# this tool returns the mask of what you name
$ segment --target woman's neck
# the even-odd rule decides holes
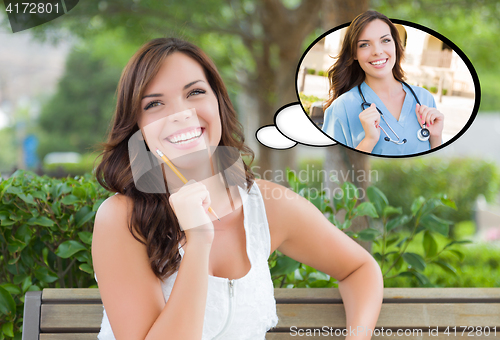
[[[377,95],[381,95],[391,97],[400,93],[402,87],[401,83],[392,76],[381,79],[377,78],[369,77],[368,76],[365,78],[365,82]]]

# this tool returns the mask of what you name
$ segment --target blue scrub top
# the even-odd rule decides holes
[[[417,137],[417,133],[421,127],[417,120],[416,112],[415,111],[417,102],[410,90],[403,84],[403,88],[406,93],[399,121],[389,112],[381,100],[364,81],[361,85],[361,89],[365,98],[368,103],[374,103],[384,114],[385,119],[402,140],[407,139],[406,144],[398,145],[389,141],[384,141],[385,134],[380,130],[380,138],[372,151],[372,154],[384,155],[407,155],[419,153],[430,150],[430,141],[421,142]],[[359,115],[362,111],[361,104],[363,101],[356,86],[340,96],[325,110],[322,130],[338,142],[353,148],[357,147],[359,143],[364,139],[365,133],[360,121]],[[426,89],[416,86],[410,85],[418,98],[421,104],[430,107],[436,107],[434,98]],[[398,140],[382,118],[379,123],[392,140]]]

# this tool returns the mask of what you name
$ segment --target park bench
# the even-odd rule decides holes
[[[373,339],[447,339],[460,337],[466,339],[500,339],[500,288],[385,288],[383,304]],[[23,335],[22,340],[85,340],[96,339],[102,319],[103,309],[98,289],[44,289],[43,292],[27,292],[25,300]],[[266,340],[296,339],[311,334],[316,328],[316,337],[346,339],[340,334],[345,325],[345,314],[338,289],[328,288],[300,288],[296,289],[275,289],[279,322],[276,328],[267,333]]]

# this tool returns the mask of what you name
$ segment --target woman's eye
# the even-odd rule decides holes
[[[387,43],[392,41],[390,40],[392,39],[386,38],[388,39],[384,39],[383,42]]]
[[[188,97],[189,97],[193,95],[197,95],[206,93],[207,92],[201,89],[196,89],[192,90],[190,93],[189,91]]]
[[[159,106],[155,104],[161,104],[161,102],[159,101],[153,101],[149,103],[148,104],[144,109],[144,110],[148,110],[149,108]]]
[[[362,48],[368,46],[368,44],[367,43],[363,43],[359,45],[359,48]]]

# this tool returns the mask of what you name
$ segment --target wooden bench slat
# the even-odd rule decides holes
[[[383,304],[376,327],[441,327],[466,325],[471,326],[500,326],[500,304],[427,304]],[[343,305],[299,304],[283,304],[277,306],[278,315],[280,320],[277,326],[288,328],[292,326],[303,327],[321,327],[326,325],[333,327],[345,327],[346,322],[344,309]]]
[[[98,333],[67,333],[59,334],[47,333],[43,333],[45,334],[40,334],[40,340],[96,340],[97,338]]]
[[[43,305],[42,303],[40,329],[42,333],[78,332],[81,333],[86,332],[88,333],[99,332],[103,315],[103,306],[99,304],[51,304]]]
[[[483,300],[490,302],[500,302],[500,289],[496,288],[386,288],[384,291],[384,303],[391,303],[405,301],[410,303],[418,301],[431,301],[440,302],[446,300],[446,302],[464,302],[468,300],[475,302]],[[341,302],[341,297],[338,289],[318,288],[299,288],[295,289],[275,288],[275,297],[278,303],[292,303],[295,301],[299,301],[322,303],[337,303]],[[101,303],[101,298],[98,289],[62,289],[48,288],[43,290],[42,303],[69,303],[73,301],[79,303],[87,302],[92,303]]]
[[[470,326],[500,326],[500,304],[384,304],[377,323],[377,327],[440,327],[465,325]],[[83,304],[79,305],[59,304],[42,305],[41,332],[98,332],[101,324],[103,312],[102,305]],[[292,326],[303,327],[345,327],[345,314],[343,305],[303,304],[278,304],[277,309],[279,320],[277,327],[288,329]]]

